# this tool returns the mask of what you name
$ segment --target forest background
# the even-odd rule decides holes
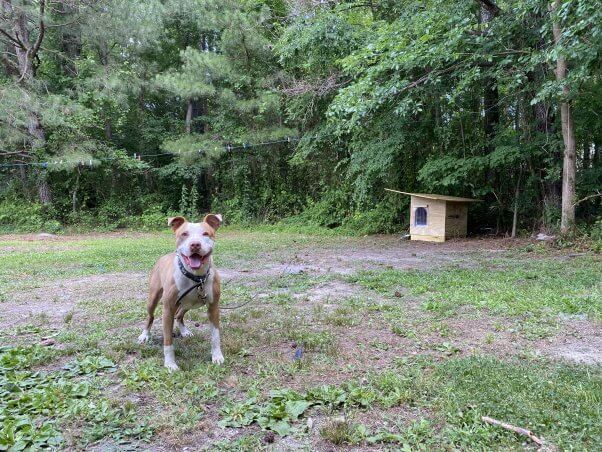
[[[471,208],[470,231],[525,235],[537,231],[587,234],[602,240],[602,85],[601,81],[602,13],[596,0],[482,0],[292,1],[230,0],[42,0],[32,1],[0,0],[0,228],[3,232],[165,227],[165,216],[177,212],[194,218],[209,210],[222,213],[229,224],[274,223],[294,228],[319,227],[359,234],[400,231],[407,227],[409,199],[384,191],[385,187],[479,198],[485,201]]]

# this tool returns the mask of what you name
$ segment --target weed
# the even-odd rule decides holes
[[[64,318],[64,322],[67,324],[71,323],[74,314],[73,311],[69,311],[65,316]]]
[[[203,450],[232,452],[233,451],[258,451],[266,449],[262,444],[260,439],[255,436],[248,435],[244,435],[237,439],[220,441],[212,444],[206,448],[201,449]]]
[[[84,375],[97,373],[101,371],[105,371],[114,372],[116,369],[115,364],[107,358],[100,356],[85,356],[69,363],[62,368],[72,375]]]
[[[360,322],[353,316],[353,310],[347,307],[338,307],[329,315],[325,317],[324,322],[331,324],[335,326],[351,326],[355,325]]]
[[[435,322],[431,327],[431,329],[435,331],[440,337],[445,338],[449,337],[453,334],[453,330],[452,329],[448,324],[441,322]]]
[[[376,340],[369,342],[369,345],[374,348],[380,351],[385,351],[389,350],[390,346],[388,343]]]
[[[288,332],[288,338],[295,341],[299,344],[303,345],[305,351],[319,351],[328,354],[332,354],[336,353],[337,345],[336,339],[333,333],[329,331],[313,331],[293,330]]]
[[[447,355],[450,356],[460,352],[461,350],[460,348],[448,342],[442,342],[444,343],[437,344],[433,346],[433,349],[442,352]]]
[[[548,317],[541,316],[537,318],[529,317],[525,320],[516,323],[516,329],[525,339],[534,340],[543,339],[552,336],[558,332],[560,327],[557,321]]]
[[[336,445],[342,445],[346,444],[351,445],[359,444],[365,437],[367,430],[365,426],[351,423],[349,420],[343,417],[337,417],[327,422],[319,431],[322,438]]]
[[[403,324],[399,323],[400,324],[396,324],[392,325],[391,329],[393,333],[401,337],[407,338],[412,337],[416,337],[416,335],[414,331],[410,328]]]
[[[70,363],[65,367],[68,372],[33,372],[31,367],[49,359],[52,353],[38,347],[1,347],[0,352],[0,411],[2,415],[2,427],[0,431],[0,449],[22,450],[28,448],[57,448],[64,443],[61,426],[77,419],[85,423],[82,439],[83,443],[107,436],[147,438],[151,431],[143,424],[135,423],[133,413],[110,407],[106,399],[98,398],[98,383],[94,377],[102,370],[114,369],[114,364],[101,357],[83,359]]]
[[[484,342],[487,344],[491,344],[494,342],[494,338],[495,338],[494,334],[490,332],[488,332],[485,337]]]

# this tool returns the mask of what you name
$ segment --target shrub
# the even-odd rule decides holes
[[[388,233],[397,232],[401,230],[398,219],[400,214],[396,209],[386,203],[376,204],[375,208],[362,212],[358,211],[344,221],[343,227],[347,230],[363,235],[381,233]]]
[[[152,231],[164,229],[167,227],[167,217],[176,215],[174,214],[170,215],[163,211],[162,207],[158,205],[147,209],[139,216],[132,216],[127,218],[126,223],[126,227],[136,228],[145,231]]]
[[[40,204],[30,203],[25,203],[9,200],[5,200],[0,205],[0,232],[6,233],[23,232],[33,232],[43,230],[46,220],[43,208]],[[49,232],[56,232],[56,224],[51,224],[53,230]]]
[[[597,219],[590,229],[589,234],[590,238],[595,241],[602,242],[602,217],[598,219]]]
[[[100,226],[104,226],[108,229],[115,229],[126,226],[127,222],[128,212],[127,206],[119,200],[109,200],[98,209],[97,219]]]

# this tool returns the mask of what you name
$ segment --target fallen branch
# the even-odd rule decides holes
[[[597,197],[602,197],[602,192],[599,191],[596,193],[581,199],[574,203],[573,206],[576,206],[581,203],[589,199],[591,199]]]
[[[516,433],[521,435],[526,436],[539,446],[541,447],[543,445],[543,441],[532,432],[529,430],[519,427],[517,427],[507,423],[485,416],[481,418],[485,422],[489,424],[499,426],[505,429]]]

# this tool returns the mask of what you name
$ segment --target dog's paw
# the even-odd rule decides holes
[[[194,334],[191,330],[184,326],[183,326],[181,327],[180,328],[180,333],[182,337],[190,337],[194,336]]]
[[[146,330],[143,330],[141,334],[139,336],[137,340],[139,344],[144,344],[150,341],[150,332]]]
[[[212,362],[216,364],[223,364],[224,362],[224,358],[221,352],[217,352],[217,353],[212,354]]]
[[[179,366],[174,362],[170,362],[166,361],[164,363],[164,367],[166,367],[169,371],[171,373],[179,370]]]

